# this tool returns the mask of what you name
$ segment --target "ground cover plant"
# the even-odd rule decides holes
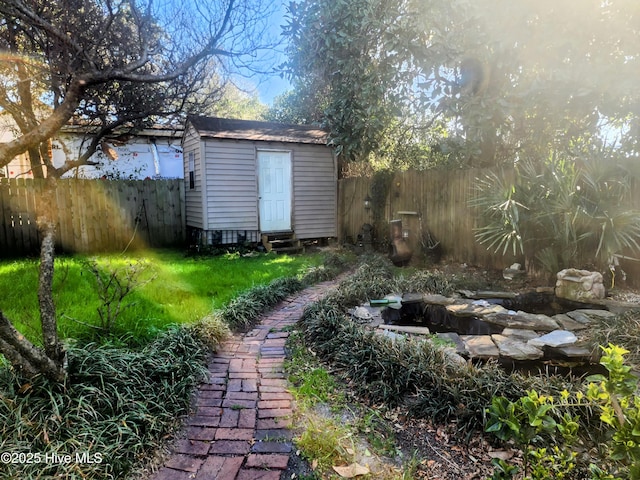
[[[294,263],[315,265],[290,277],[277,278],[266,285],[257,285],[237,296],[245,300],[228,302],[196,321],[167,327],[144,345],[132,348],[131,343],[116,337],[102,338],[100,343],[68,341],[68,376],[63,384],[53,382],[41,376],[25,381],[7,366],[0,367],[0,450],[9,455],[8,461],[0,465],[1,478],[45,479],[50,478],[124,478],[138,471],[178,425],[178,420],[188,412],[191,391],[206,372],[205,359],[230,330],[249,326],[261,312],[286,295],[313,282],[333,276],[347,264],[329,257],[324,265],[318,265],[315,256],[305,261],[303,257]],[[207,269],[212,268],[207,259],[196,259]],[[66,456],[71,455],[71,462],[55,461]],[[239,257],[234,255],[229,261],[237,261]],[[242,309],[239,304],[252,306]]]
[[[350,478],[351,474],[366,475],[361,478],[374,478],[382,480],[414,480],[415,458],[411,456],[403,457],[403,452],[398,449],[391,421],[384,414],[361,403],[350,393],[348,388],[331,374],[328,365],[323,363],[307,348],[299,331],[294,331],[287,341],[290,356],[285,365],[289,380],[293,386],[291,390],[296,401],[295,444],[309,465],[309,471],[305,473],[309,479],[332,478]]]
[[[442,347],[435,342],[408,338],[400,342],[377,335],[346,315],[347,309],[373,298],[392,293],[414,291],[445,294],[464,285],[449,279],[437,271],[417,272],[415,277],[396,275],[387,262],[378,258],[365,259],[353,276],[341,284],[335,293],[308,307],[299,325],[306,345],[348,384],[348,388],[367,404],[401,409],[408,417],[428,419],[440,425],[445,424],[463,438],[482,435],[492,406],[502,406],[505,411],[519,403],[535,406],[531,417],[525,415],[525,423],[544,424],[550,399],[585,398],[584,379],[546,374],[532,375],[518,372],[508,373],[494,364],[462,365],[451,362]],[[611,447],[600,448],[610,444],[616,433],[603,427],[601,408],[591,402],[574,402],[567,418],[563,414],[555,420],[556,440],[563,436],[579,436],[580,456],[566,455],[566,450],[536,450],[540,474],[560,475],[563,470],[572,474],[562,478],[613,478],[606,475],[589,477],[589,464],[606,465],[605,459],[612,459]],[[497,469],[495,478],[518,478],[511,470],[502,475]],[[625,400],[625,405],[635,405],[633,401]],[[606,387],[594,396],[605,394]],[[497,467],[508,469],[509,465],[505,464]],[[627,331],[627,338],[635,335]],[[494,439],[497,448],[501,444]]]
[[[60,334],[63,338],[69,338],[93,340],[105,333],[112,337],[125,338],[135,343],[143,344],[169,325],[194,322],[227,304],[234,297],[252,287],[267,284],[274,279],[282,277],[293,277],[321,263],[320,255],[295,256],[258,254],[251,256],[232,254],[210,257],[186,257],[183,252],[166,250],[118,255],[103,255],[92,257],[78,255],[57,258],[54,287]],[[37,340],[39,333],[37,290],[37,260],[10,260],[0,262],[0,308],[30,340]],[[110,329],[106,332],[100,314],[106,304],[102,294],[110,294],[97,280],[96,271],[105,281],[119,279],[124,283],[130,278],[130,290],[124,299],[115,320],[110,318]],[[111,317],[115,314],[116,302],[111,301]]]
[[[138,351],[94,344],[68,350],[68,377],[63,385],[39,376],[27,383],[7,368],[0,368],[0,449],[6,457],[0,466],[0,477],[5,478],[39,479],[56,478],[80,479],[91,478],[112,479],[125,477],[135,464],[160,445],[167,434],[176,426],[176,420],[189,411],[191,389],[204,377],[208,349],[193,330],[183,326],[163,332],[144,348]],[[60,461],[66,454],[71,456],[68,462]]]

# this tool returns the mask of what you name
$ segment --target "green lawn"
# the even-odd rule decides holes
[[[124,270],[130,265],[142,262],[146,265],[138,278],[139,287],[126,297],[125,303],[131,304],[118,315],[116,335],[130,335],[142,341],[170,324],[195,321],[222,306],[239,293],[255,285],[266,284],[278,277],[294,276],[307,268],[321,263],[320,255],[292,256],[263,254],[247,257],[232,254],[215,257],[186,257],[182,251],[148,251],[125,255],[104,255],[93,257],[102,271]],[[94,275],[83,264],[89,257],[78,255],[59,257],[56,262],[56,272],[54,282],[54,293],[59,321],[59,331],[63,338],[87,338],[87,333],[95,330],[87,325],[98,324],[98,309],[101,305]],[[38,262],[34,260],[0,261],[0,309],[30,339],[39,338],[39,321],[37,303],[37,284]]]

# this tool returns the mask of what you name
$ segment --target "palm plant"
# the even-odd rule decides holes
[[[552,274],[563,268],[591,265],[604,271],[609,269],[617,255],[640,251],[640,211],[629,207],[632,179],[621,167],[601,160],[583,160],[580,164],[560,157],[555,153],[543,162],[528,160],[520,161],[514,170],[491,172],[476,182],[476,194],[471,204],[478,208],[486,223],[476,230],[476,239],[488,248],[503,253],[522,254],[529,269],[540,269]]]

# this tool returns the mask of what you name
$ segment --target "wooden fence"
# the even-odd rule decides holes
[[[87,252],[120,251],[127,247],[138,248],[142,246],[165,247],[184,244],[185,234],[183,204],[183,181],[177,180],[114,181],[65,179],[58,181],[56,192],[57,232],[57,246],[65,252]],[[44,181],[25,179],[0,179],[0,256],[32,254],[38,251],[40,238],[36,223],[39,202],[44,188]]]
[[[408,236],[407,240],[414,252],[424,251],[430,240],[438,242],[443,256],[449,260],[495,268],[502,268],[517,259],[495,255],[474,240],[474,228],[479,225],[477,212],[469,204],[473,197],[475,178],[485,176],[486,171],[477,169],[459,170],[433,170],[422,172],[408,171],[395,174],[388,184],[389,189],[384,200],[381,223],[373,219],[375,206],[368,210],[364,208],[364,200],[367,196],[375,198],[373,178],[351,178],[339,180],[339,204],[338,233],[341,241],[356,241],[365,222],[376,226],[376,238],[389,239],[389,220],[400,220]]]
[[[408,234],[408,242],[414,253],[426,253],[424,237],[429,235],[440,244],[443,259],[488,268],[502,269],[516,262],[523,263],[525,259],[508,254],[504,256],[487,249],[474,239],[475,228],[480,226],[480,213],[471,205],[476,193],[474,188],[478,178],[484,178],[489,172],[485,169],[466,169],[462,170],[433,170],[421,172],[410,171],[395,174],[389,184],[389,190],[385,196],[379,223],[374,221],[374,208],[364,209],[364,200],[367,196],[375,198],[375,187],[373,178],[350,178],[339,181],[339,202],[338,233],[341,241],[356,241],[364,223],[374,224],[377,228],[376,235],[384,247],[390,236],[389,220],[400,219]],[[636,251],[622,251],[628,257],[620,260],[621,267],[627,273],[627,285],[640,285],[640,262],[633,259],[639,257]],[[628,208],[640,210],[640,188],[633,183]]]

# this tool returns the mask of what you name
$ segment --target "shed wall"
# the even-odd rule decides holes
[[[256,170],[256,150],[252,142],[230,141],[207,139],[204,144],[205,157],[207,200],[206,204],[209,230],[243,230],[258,231],[257,183]]]
[[[224,232],[238,232],[252,239],[259,233],[258,186],[256,159],[258,150],[291,151],[292,165],[292,225],[298,239],[337,237],[337,178],[335,164],[331,149],[321,145],[250,141],[203,138],[200,143],[206,179],[203,180],[196,157],[196,189],[188,190],[188,150],[198,142],[190,127],[184,142],[187,224],[211,232],[222,232],[222,243],[235,242],[235,233],[228,238]],[[203,218],[203,211],[198,202],[206,208],[204,221],[197,222],[197,218]]]
[[[298,239],[337,237],[336,217],[337,205],[337,178],[335,164],[331,149],[320,145],[300,144],[293,146],[293,222],[296,235]]]
[[[202,176],[201,165],[201,143],[199,135],[191,125],[185,133],[183,144],[184,187],[185,189],[185,203],[186,223],[187,227],[204,228]],[[195,182],[193,190],[190,188],[189,169],[189,152],[194,152],[195,156],[195,168],[194,172]]]

